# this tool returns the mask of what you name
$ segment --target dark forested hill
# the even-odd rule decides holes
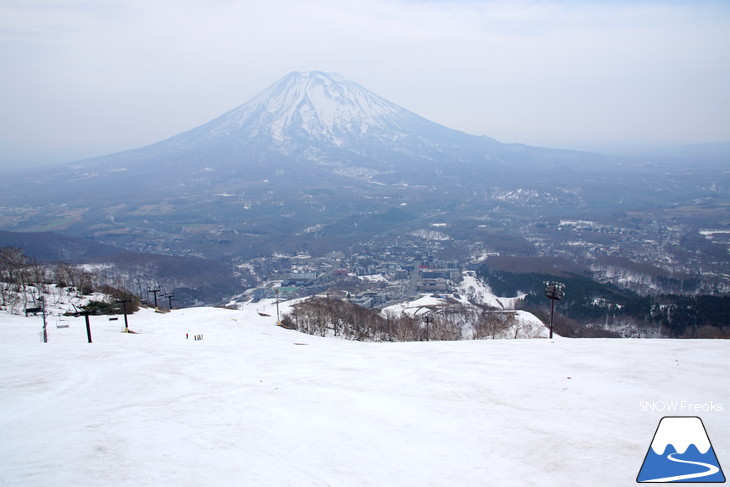
[[[660,328],[664,336],[694,338],[730,338],[730,295],[681,295],[673,294],[643,295],[605,283],[600,283],[579,273],[563,271],[558,263],[552,268],[541,260],[541,264],[534,267],[525,266],[521,272],[512,264],[506,266],[512,270],[503,270],[503,263],[492,266],[485,264],[480,268],[479,273],[497,295],[510,296],[525,294],[524,305],[529,308],[539,308],[548,306],[549,301],[544,295],[545,281],[558,281],[565,284],[565,296],[557,305],[558,312],[585,326],[615,328],[621,325],[637,328]]]

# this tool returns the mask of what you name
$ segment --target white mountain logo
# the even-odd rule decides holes
[[[637,478],[637,482],[644,483],[692,482],[701,483],[722,483],[726,480],[708,436],[703,423],[699,417],[664,417],[660,421]]]

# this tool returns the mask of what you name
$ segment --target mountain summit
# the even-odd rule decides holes
[[[404,137],[406,132],[415,123],[424,123],[424,119],[398,106],[337,74],[330,74],[318,71],[291,72],[248,102],[204,126],[210,136],[217,137],[232,135],[251,137],[266,136],[284,144],[300,137],[340,146],[373,136],[385,141]]]
[[[219,147],[254,160],[279,159],[281,155],[320,162],[347,162],[392,164],[404,158],[410,161],[444,159],[439,156],[452,151],[462,152],[464,147],[495,143],[491,138],[471,136],[432,122],[389,101],[340,75],[314,71],[290,73],[244,104],[199,127],[162,142],[163,147],[174,150]],[[449,159],[463,159],[463,154],[449,154]]]

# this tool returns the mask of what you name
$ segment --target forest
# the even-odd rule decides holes
[[[85,297],[83,309],[93,314],[118,314],[123,311],[117,301],[123,300],[127,302],[127,311],[131,313],[139,309],[140,299],[132,294],[109,285],[96,273],[64,262],[51,263],[34,261],[24,255],[22,249],[13,247],[1,247],[0,252],[0,308],[14,314],[34,312],[40,309],[42,298],[52,296],[56,300]],[[95,298],[95,292],[100,294]]]
[[[511,338],[529,338],[544,335],[544,328],[536,329],[522,322],[514,311],[495,310],[486,306],[466,305],[462,302],[450,302],[419,315],[410,315],[403,313],[381,312],[376,309],[367,309],[345,300],[323,297],[312,297],[293,306],[291,312],[285,315],[281,321],[282,326],[312,335],[340,337],[346,339],[362,341],[424,341],[437,340],[442,341]]]
[[[558,312],[585,327],[612,329],[620,324],[629,324],[640,329],[659,329],[661,336],[676,338],[730,338],[730,295],[694,295],[672,294],[640,295],[632,291],[620,288],[612,284],[600,283],[579,274],[570,272],[529,272],[521,273],[492,269],[486,264],[479,269],[479,276],[486,281],[497,295],[510,296],[525,294],[523,305],[526,309],[543,308],[550,305],[544,294],[545,282],[558,281],[565,284],[565,296],[557,305]]]

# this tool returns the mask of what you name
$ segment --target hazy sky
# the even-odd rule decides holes
[[[133,148],[152,143],[201,124],[241,104],[292,70],[320,70],[340,73],[393,102],[443,125],[504,141],[565,148],[593,148],[617,143],[640,144],[730,141],[730,2],[726,0],[648,1],[326,0],[1,0],[0,7],[0,162],[60,162]]]

